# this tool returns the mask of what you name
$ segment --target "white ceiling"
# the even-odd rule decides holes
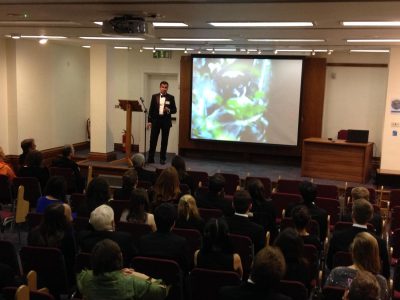
[[[61,35],[69,38],[62,42],[84,45],[95,43],[79,39],[79,36],[101,36],[101,27],[92,22],[106,20],[117,16],[130,15],[145,17],[146,21],[177,21],[186,23],[190,26],[182,29],[174,28],[155,28],[151,35],[144,36],[145,41],[117,42],[108,42],[115,46],[129,46],[133,48],[139,48],[143,46],[171,46],[190,47],[195,49],[212,47],[247,48],[256,48],[267,52],[276,49],[332,49],[336,51],[347,51],[354,48],[367,49],[388,49],[400,43],[366,43],[348,44],[345,39],[378,38],[400,38],[400,28],[344,28],[340,21],[400,21],[400,1],[290,1],[212,1],[208,0],[198,1],[130,1],[124,0],[114,1],[88,0],[84,1],[64,0],[0,0],[0,36],[13,34],[28,35]],[[207,23],[212,21],[311,21],[315,24],[313,28],[217,29]],[[290,42],[269,43],[249,42],[248,38],[293,38],[324,39],[325,42],[300,43]],[[191,38],[230,38],[233,42],[215,42],[207,44],[203,42],[164,42],[159,39],[168,37]]]

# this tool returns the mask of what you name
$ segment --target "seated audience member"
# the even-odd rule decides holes
[[[338,231],[333,232],[332,238],[331,238],[327,255],[327,267],[332,269],[333,258],[335,253],[339,251],[349,251],[349,248],[355,236],[359,233],[368,231],[367,224],[372,217],[373,211],[373,207],[367,200],[363,199],[359,199],[353,202],[352,212],[352,216],[353,224],[352,228],[346,230]],[[384,240],[370,232],[374,236],[378,243],[379,249],[379,254],[382,268],[381,273],[384,277],[389,278],[390,272],[390,267],[388,253],[386,244]]]
[[[148,170],[144,168],[145,160],[145,159],[144,155],[140,153],[137,153],[133,155],[131,161],[132,159],[133,166],[137,173],[139,182],[140,181],[145,181],[149,182],[152,184],[156,183],[155,182],[157,177],[155,172]]]
[[[193,196],[196,188],[195,186],[194,179],[187,173],[186,169],[186,165],[184,159],[180,156],[176,155],[171,161],[171,165],[175,168],[178,173],[180,184],[185,184],[189,186],[191,195],[192,194]]]
[[[320,230],[320,240],[324,241],[327,233],[327,218],[328,214],[324,209],[320,208],[315,204],[315,200],[317,195],[317,186],[309,181],[302,181],[299,186],[299,190],[302,197],[302,202],[300,203],[289,205],[286,211],[286,215],[289,216],[291,215],[291,210],[297,205],[304,205],[307,207],[312,218],[318,222]]]
[[[0,148],[0,175],[4,175],[8,177],[9,181],[12,181],[16,176],[13,170],[9,164],[5,162],[6,156],[1,146]]]
[[[76,186],[78,190],[78,192],[82,192],[84,188],[85,184],[84,185],[84,180],[81,175],[80,169],[78,165],[75,161],[71,160],[74,155],[75,151],[73,145],[69,144],[66,145],[65,144],[62,150],[62,154],[58,156],[59,157],[52,161],[52,167],[67,168],[72,169],[74,175]]]
[[[204,228],[204,220],[200,217],[198,209],[196,203],[196,201],[193,196],[188,194],[182,196],[179,201],[178,206],[178,216],[176,222],[175,227],[180,228],[191,229],[195,229],[202,233]]]
[[[353,202],[359,199],[365,199],[370,202],[370,194],[368,189],[364,187],[354,187],[351,191],[351,202]],[[380,214],[381,213],[376,213],[374,212],[371,220],[369,221],[374,227],[377,235],[380,236],[382,232],[382,218]],[[343,215],[342,220],[342,221],[346,221],[350,222],[352,221],[351,212],[348,213]]]
[[[134,169],[130,169],[125,172],[122,177],[122,187],[114,190],[114,192],[113,199],[118,200],[129,200],[131,196],[132,191],[136,188],[138,181],[138,177],[136,172]]]
[[[230,242],[228,234],[229,230],[227,225],[224,219],[210,219],[207,223],[204,229],[204,234],[200,250],[197,250],[194,255],[194,264],[196,267],[208,269],[227,271],[233,271],[238,273],[241,278],[243,275],[243,268],[239,254],[233,252],[233,248]]]
[[[307,260],[304,256],[304,244],[302,238],[298,235],[297,231],[292,228],[287,228],[279,234],[274,243],[275,246],[279,248],[282,252],[285,259],[286,265],[286,271],[285,275],[283,279],[288,280],[292,280],[302,282],[310,290],[311,278],[310,269],[309,264]]]
[[[380,295],[381,295],[380,287],[376,278],[373,274],[363,271],[359,271],[356,276],[352,281],[348,290],[347,289],[343,298],[345,300],[383,300]]]
[[[310,244],[315,246],[318,251],[322,251],[322,246],[318,236],[311,234],[307,231],[307,227],[310,223],[311,219],[307,206],[300,205],[295,207],[292,210],[292,218],[295,228],[299,235],[303,240],[304,244]]]
[[[21,143],[22,153],[19,157],[19,163],[20,167],[21,167],[25,166],[26,162],[26,157],[29,152],[33,150],[36,150],[36,147],[35,140],[31,138],[27,139],[24,139]]]
[[[234,213],[231,203],[224,198],[225,194],[224,189],[225,183],[225,179],[222,175],[217,173],[210,177],[209,178],[208,192],[204,195],[197,195],[196,200],[197,198],[197,204],[199,208],[214,209],[218,209],[222,210],[223,214],[226,216],[232,216]]]
[[[265,234],[264,230],[262,226],[253,222],[249,220],[248,214],[251,209],[251,199],[250,194],[246,191],[238,191],[234,193],[233,204],[235,212],[233,216],[227,217],[226,218],[230,232],[236,234],[247,236],[251,239],[254,245],[254,249],[255,253],[265,246]]]
[[[36,212],[40,213],[44,213],[47,206],[53,203],[65,203],[66,199],[66,182],[63,176],[52,176],[48,181],[44,190],[44,196],[39,197],[36,208]]]
[[[83,230],[78,233],[78,244],[82,252],[91,252],[96,243],[105,239],[111,239],[119,245],[123,254],[125,265],[128,266],[133,256],[137,253],[132,237],[129,233],[115,231],[114,210],[109,206],[104,204],[97,207],[90,215],[89,222],[93,229],[94,230]]]
[[[40,184],[42,192],[44,190],[47,182],[49,178],[49,171],[46,167],[42,167],[42,165],[43,157],[41,152],[36,150],[32,150],[27,154],[26,159],[26,165],[20,168],[18,172],[18,176],[21,177],[32,177],[37,178]]]
[[[88,185],[86,192],[86,197],[85,202],[81,204],[78,208],[78,215],[85,217],[89,216],[92,211],[99,206],[103,204],[107,204],[111,197],[110,188],[108,182],[104,178],[100,177],[94,177]]]
[[[175,207],[169,203],[160,204],[155,210],[154,213],[155,222],[157,227],[157,231],[143,236],[140,239],[139,245],[140,251],[140,255],[172,259],[178,263],[183,270],[187,271],[188,267],[188,260],[186,256],[186,239],[179,236],[171,232],[171,230],[175,224],[176,214]]]
[[[130,200],[129,209],[124,210],[121,215],[120,221],[127,222],[146,224],[150,225],[153,231],[157,230],[153,214],[147,212],[148,204],[149,200],[148,199],[148,194],[145,189],[137,188],[132,191],[130,196]]]
[[[73,268],[74,266],[76,251],[76,245],[72,225],[72,219],[70,207],[67,204],[55,203],[47,206],[45,210],[43,219],[40,225],[28,233],[27,244],[31,246],[52,247],[60,249],[64,256],[66,267],[68,274],[69,282],[72,283],[75,281],[75,276]]]
[[[280,281],[284,276],[286,269],[285,260],[279,248],[270,246],[264,248],[257,253],[253,262],[252,269],[249,280],[247,282],[243,282],[240,286],[227,286],[220,289],[220,299],[223,300],[280,300],[289,300],[291,298],[279,293],[279,287]]]
[[[252,202],[252,206],[253,220],[254,222],[263,226],[264,230],[270,232],[272,237],[276,237],[278,232],[276,224],[276,216],[275,209],[272,203],[271,199],[267,199],[265,195],[265,189],[263,183],[258,179],[252,179],[247,182],[246,189],[250,194]]]
[[[352,266],[344,267],[337,267],[332,270],[327,279],[325,285],[333,286],[337,286],[345,288],[349,288],[349,284],[357,275],[361,271],[367,271],[375,275],[380,287],[380,299],[385,300],[389,299],[389,294],[386,280],[383,276],[379,275],[380,269],[379,247],[376,239],[372,235],[367,232],[360,232],[355,237],[351,246],[351,250],[353,262]]]
[[[163,203],[177,203],[181,192],[179,185],[179,179],[177,171],[173,167],[169,167],[164,169],[161,173],[157,179],[152,191],[152,205],[153,209],[159,205]]]
[[[132,269],[123,268],[122,255],[121,250],[117,243],[109,239],[104,239],[96,244],[93,248],[91,261],[92,265],[92,270],[83,270],[77,277],[77,282],[78,288],[84,299],[90,300],[105,299],[122,299],[137,300],[146,299],[159,300],[164,299],[167,295],[167,291],[166,286],[162,284],[160,280],[155,280],[144,274],[136,272]]]

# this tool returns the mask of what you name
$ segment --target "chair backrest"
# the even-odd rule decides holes
[[[151,188],[152,186],[152,182],[149,181],[139,180],[137,186],[139,188],[143,188],[147,190]]]
[[[79,232],[83,230],[86,230],[90,228],[89,219],[88,217],[81,217],[77,216],[79,217],[75,217],[73,221],[73,225],[75,232]]]
[[[122,200],[110,200],[108,204],[113,208],[114,214],[114,220],[116,221],[120,220],[122,212],[126,209],[128,209],[130,205],[130,201]]]
[[[195,187],[199,187],[201,182],[201,186],[204,187],[208,186],[209,181],[208,174],[207,172],[199,171],[195,171],[191,170],[187,172],[191,178],[192,176],[194,183]]]
[[[188,185],[184,183],[180,183],[180,189],[182,194],[190,194],[192,191],[190,189],[189,185]]]
[[[229,195],[233,195],[237,190],[238,186],[240,186],[240,179],[238,175],[237,174],[227,173],[218,173],[221,175],[225,178],[225,184],[224,188],[225,194]]]
[[[81,252],[79,252],[76,256],[75,261],[75,265],[74,269],[76,274],[80,273],[82,270],[87,269],[91,270],[91,253]]]
[[[324,286],[322,290],[323,299],[330,300],[339,300],[343,299],[343,297],[345,290],[344,288],[336,286]]]
[[[16,177],[13,181],[13,189],[16,195],[18,191],[19,186],[23,186],[25,190],[24,191],[24,199],[28,200],[31,208],[35,208],[37,203],[38,198],[42,195],[40,184],[38,179],[34,177]]]
[[[26,219],[27,219],[28,225],[29,228],[32,229],[39,225],[40,225],[41,221],[42,222],[44,214],[40,213],[33,212],[29,212]]]
[[[206,223],[210,218],[215,218],[217,219],[223,216],[223,214],[222,210],[218,209],[212,209],[198,208],[200,216],[203,218]]]
[[[21,269],[18,258],[18,254],[14,245],[9,241],[4,240],[0,240],[0,262],[7,265],[11,267],[14,272],[16,276],[21,276]]]
[[[124,222],[118,221],[120,222],[116,222],[116,227],[117,231],[119,231],[128,232],[132,237],[135,244],[138,245],[139,241],[142,236],[152,232],[151,226],[147,224],[137,223],[128,222]]]
[[[337,200],[339,195],[338,192],[338,188],[336,185],[318,184],[316,185],[317,189],[317,197],[326,198],[336,199]]]
[[[294,300],[307,300],[308,298],[308,293],[306,288],[303,283],[296,281],[285,280],[281,280],[280,283],[280,293],[284,294],[288,296]]]
[[[310,222],[306,228],[309,233],[319,237],[320,236],[320,232],[319,225],[317,221],[313,219],[310,219]],[[295,226],[292,218],[286,217],[285,217],[281,220],[280,227],[280,232],[289,227],[294,228],[295,228]]]
[[[277,218],[278,217],[282,216],[282,211],[287,208],[289,204],[302,202],[302,200],[301,196],[297,194],[293,194],[278,192],[276,192],[271,194],[272,203],[275,208]]]
[[[340,220],[341,215],[341,211],[340,204],[339,200],[331,198],[319,197],[318,196],[315,200],[315,204],[319,207],[327,211],[327,212],[330,216],[330,223],[334,225],[335,224]]]
[[[71,194],[76,192],[78,191],[76,178],[74,173],[72,169],[70,168],[54,167],[50,167],[49,170],[50,176],[61,176],[65,178],[67,185],[67,194]]]
[[[319,262],[319,254],[318,250],[314,245],[308,244],[304,244],[304,257],[308,260],[309,264],[309,267],[311,278],[315,283],[318,278]]]
[[[231,285],[240,285],[241,281],[239,276],[236,272],[226,271],[221,271],[198,268],[194,268],[189,276],[190,291],[191,295],[191,300],[215,300],[219,299],[218,292],[221,287]]]
[[[245,186],[247,186],[247,185],[250,180],[257,179],[261,181],[264,187],[265,192],[265,196],[266,198],[270,198],[271,196],[272,188],[272,184],[270,178],[266,177],[261,177],[251,176],[247,176],[245,180]]]
[[[254,256],[254,246],[251,239],[247,236],[229,233],[228,235],[233,247],[234,252],[239,254],[239,255],[241,259],[243,270],[243,280],[247,280],[248,276],[249,276]]]
[[[301,182],[300,180],[283,179],[279,179],[277,183],[277,191],[281,193],[296,194],[300,195],[299,186]]]
[[[12,203],[12,199],[11,184],[7,176],[5,175],[0,175],[0,203],[5,204],[10,204]]]
[[[17,199],[16,206],[15,219],[15,223],[17,224],[26,222],[26,218],[29,212],[30,206],[30,202],[29,202],[24,199],[24,191],[25,189],[23,185],[18,186]]]
[[[41,247],[25,246],[21,248],[20,253],[21,262],[24,274],[26,274],[31,270],[36,270],[38,277],[38,286],[47,286],[53,295],[68,294],[69,290],[68,280],[64,258],[62,253],[58,248]]]
[[[350,252],[343,251],[339,251],[335,253],[333,257],[332,267],[334,268],[340,266],[348,266],[352,265],[353,261],[352,260],[352,256]]]
[[[79,210],[79,208],[83,206],[86,200],[86,195],[82,193],[72,193],[70,199],[70,205],[73,212],[75,212]]]
[[[201,234],[198,230],[192,229],[175,228],[171,229],[173,233],[180,236],[185,238],[186,240],[186,251],[187,255],[186,255],[189,259],[190,264],[190,268],[191,270],[194,264],[194,254],[196,250],[200,249],[201,243]]]

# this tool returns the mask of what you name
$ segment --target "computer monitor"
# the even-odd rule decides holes
[[[347,142],[358,143],[368,143],[369,131],[370,130],[358,130],[348,129],[348,131]]]

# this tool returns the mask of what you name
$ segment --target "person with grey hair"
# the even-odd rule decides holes
[[[111,239],[119,245],[123,254],[125,265],[128,266],[132,258],[137,251],[130,234],[125,232],[119,232],[115,231],[114,210],[109,206],[105,204],[99,206],[91,212],[89,222],[93,229],[94,230],[84,230],[78,233],[78,244],[82,252],[91,252],[94,246],[100,241],[106,239]]]
[[[145,181],[149,182],[152,184],[156,183],[155,182],[157,177],[155,172],[148,170],[144,168],[145,160],[145,159],[144,155],[140,153],[137,153],[132,156],[131,161],[132,159],[133,166],[137,173],[138,179],[140,181]]]
[[[53,161],[51,166],[53,167],[64,168],[68,168],[73,170],[74,176],[77,192],[83,192],[84,186],[85,186],[84,181],[84,180],[81,175],[80,169],[77,163],[71,159],[75,155],[75,150],[72,144],[66,144],[63,148],[61,154],[54,160]]]

